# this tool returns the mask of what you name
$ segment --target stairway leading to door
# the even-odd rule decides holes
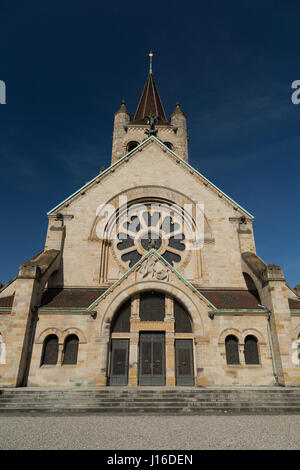
[[[241,414],[253,414],[257,413],[272,414],[286,413],[293,414],[300,414],[300,388],[273,388],[269,387],[253,388],[210,388],[178,387],[174,388],[162,387],[146,387],[134,388],[116,387],[94,388],[74,388],[38,388],[0,389],[0,414],[47,414],[51,415],[64,414],[100,414],[133,415],[152,414],[161,415],[165,414],[174,415]]]

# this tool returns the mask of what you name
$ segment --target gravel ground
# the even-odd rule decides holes
[[[300,449],[300,415],[276,416],[192,416],[188,417],[180,416],[139,416],[135,417],[113,416],[94,416],[33,417],[19,416],[0,416],[0,450],[35,449],[100,449],[104,450],[145,449],[153,450],[238,449]]]

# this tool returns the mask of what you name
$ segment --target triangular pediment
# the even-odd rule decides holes
[[[109,177],[121,166],[133,158],[139,158],[143,153],[143,149],[149,146],[154,145],[159,146],[163,153],[161,154],[169,157],[172,161],[181,166],[183,171],[187,172],[203,184],[210,190],[218,194],[219,198],[223,199],[233,207],[252,219],[254,218],[250,213],[243,208],[207,179],[202,174],[165,145],[158,138],[151,136],[146,139],[134,149],[128,153],[97,176],[74,193],[61,203],[48,212],[47,216],[52,216],[56,214],[65,207],[70,205],[74,199],[87,193],[91,188],[100,183],[102,179]]]
[[[197,296],[208,305],[211,309],[216,310],[216,307],[202,294],[170,264],[154,249],[152,249],[147,253],[129,270],[122,276],[90,305],[86,310],[92,310],[103,300],[127,279],[131,277],[134,283],[141,281],[156,281],[167,282],[172,281],[171,277],[175,276]]]

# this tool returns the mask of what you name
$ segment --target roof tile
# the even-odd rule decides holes
[[[162,103],[153,74],[149,73],[137,108],[132,124],[147,124],[146,116],[151,116],[149,115],[157,116],[161,118],[160,125],[169,125],[169,123]]]

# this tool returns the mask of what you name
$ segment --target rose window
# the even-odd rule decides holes
[[[127,216],[120,224],[119,232],[117,233],[116,248],[120,255],[123,262],[127,264],[129,261],[129,267],[133,266],[153,247],[156,251],[172,265],[181,261],[182,255],[185,248],[185,237],[182,231],[181,224],[177,222],[175,217],[169,211],[159,210],[143,210]]]

